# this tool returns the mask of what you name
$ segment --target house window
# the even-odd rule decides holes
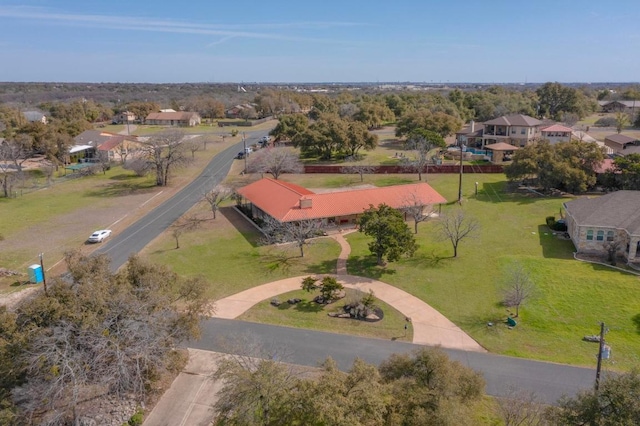
[[[522,128],[521,130],[521,134],[524,135],[525,135],[527,130],[526,128]]]
[[[612,231],[607,231],[607,240],[608,242],[612,242],[614,239],[614,232]]]
[[[593,230],[587,230],[586,239],[586,240],[590,241],[593,240]]]
[[[604,231],[600,230],[598,230],[596,240],[599,241],[604,241]]]
[[[512,134],[515,134],[516,132],[515,128],[514,127],[511,131]]]

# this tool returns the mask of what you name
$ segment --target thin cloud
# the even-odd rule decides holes
[[[202,24],[159,19],[138,18],[126,16],[53,13],[41,8],[31,7],[0,7],[0,17],[40,21],[46,21],[47,23],[64,24],[76,26],[87,26],[121,30],[208,35],[215,35],[223,37],[217,44],[235,37],[292,41],[327,42],[331,43],[340,41],[327,39],[311,38],[267,32],[251,31],[241,31],[237,28],[274,29],[309,29],[343,27],[350,27],[363,24],[348,22],[302,22],[282,23],[230,24]]]

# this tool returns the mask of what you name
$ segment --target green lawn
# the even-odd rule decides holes
[[[238,214],[226,207],[215,221],[211,220],[200,230],[186,234],[180,238],[180,249],[175,249],[175,241],[166,232],[143,251],[151,261],[168,265],[177,273],[187,276],[202,275],[210,284],[209,297],[219,299],[258,285],[292,276],[311,274],[335,273],[336,260],[340,252],[339,244],[330,238],[319,238],[305,248],[305,256],[300,258],[298,248],[259,246],[257,231],[248,226]],[[193,210],[204,209],[202,205]]]
[[[375,322],[371,322],[329,317],[326,313],[333,312],[342,312],[341,307],[350,300],[358,297],[356,290],[346,289],[346,298],[331,305],[324,306],[316,304],[312,299],[317,294],[299,290],[283,294],[277,297],[282,303],[279,307],[275,307],[270,304],[270,299],[259,303],[240,317],[238,319],[254,322],[327,331],[391,340],[412,341],[412,330],[404,331],[405,316],[387,304],[379,300],[374,304],[383,310],[384,316],[382,320]],[[291,305],[285,302],[292,298],[298,298],[302,300],[299,304]]]
[[[461,242],[458,258],[452,258],[453,251],[449,243],[437,240],[437,222],[421,224],[418,240],[421,247],[414,258],[390,264],[385,268],[377,268],[366,247],[368,239],[358,233],[347,236],[353,249],[348,264],[349,273],[374,277],[408,291],[430,304],[470,334],[491,352],[558,362],[593,366],[597,349],[595,344],[581,341],[581,337],[599,332],[599,322],[604,321],[611,330],[607,336],[607,343],[613,347],[613,359],[605,363],[612,368],[629,368],[640,363],[640,281],[638,277],[600,266],[575,261],[572,256],[573,246],[571,242],[555,238],[544,224],[544,217],[558,214],[563,200],[506,195],[503,191],[504,175],[465,175],[463,190],[465,211],[480,220],[481,228],[476,239]],[[502,323],[508,314],[500,303],[504,271],[514,261],[522,263],[530,273],[538,288],[536,297],[521,308],[517,327],[508,330]],[[428,181],[449,200],[457,199],[457,177],[450,175],[431,175]],[[476,180],[480,189],[477,198],[473,194]],[[457,208],[456,203],[444,207],[444,212]],[[489,321],[498,325],[493,327],[486,326]]]

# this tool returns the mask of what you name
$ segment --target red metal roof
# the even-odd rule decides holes
[[[417,202],[426,205],[441,204],[447,201],[427,183],[421,183],[375,188],[369,188],[317,194],[297,185],[265,178],[239,189],[238,192],[257,207],[281,222],[287,222],[308,219],[315,219],[359,214],[368,209],[370,205],[377,206],[383,203],[395,208],[399,208]],[[304,200],[303,205],[310,202],[310,207],[301,207],[300,200]]]

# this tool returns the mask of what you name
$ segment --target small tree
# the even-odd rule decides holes
[[[404,255],[410,257],[414,254],[418,247],[416,243],[415,238],[404,221],[402,214],[398,211],[384,204],[380,204],[377,208],[370,204],[370,208],[363,213],[358,220],[359,228],[365,235],[373,237],[374,241],[370,242],[368,246],[371,253],[376,255],[378,265],[383,265],[385,257],[389,261],[395,261]]]
[[[143,143],[144,146],[142,150],[145,158],[151,169],[155,170],[156,178],[156,184],[159,186],[167,186],[170,174],[173,170],[189,163],[190,159],[185,155],[186,147],[184,140],[184,133],[177,130],[168,130],[151,136],[148,141]]]
[[[365,174],[371,174],[375,172],[377,166],[370,164],[350,164],[352,165],[343,166],[340,171],[345,174],[358,174],[360,177],[360,182],[363,182]]]
[[[506,276],[506,281],[503,290],[503,304],[507,307],[516,307],[515,317],[519,317],[519,307],[528,299],[532,297],[535,291],[535,285],[531,279],[529,274],[520,263],[514,263],[509,269]]]
[[[184,216],[179,219],[173,224],[171,226],[172,236],[175,240],[176,244],[176,249],[180,248],[179,240],[182,234],[198,229],[202,225],[202,220],[192,215],[190,216]]]
[[[612,241],[606,242],[604,246],[607,252],[607,260],[613,265],[615,265],[618,252],[622,244],[620,240],[616,238]]]
[[[420,222],[426,221],[430,219],[430,215],[433,211],[432,206],[424,203],[416,193],[410,193],[405,200],[402,209],[412,217],[414,221],[414,233],[417,234],[418,232],[418,226]]]
[[[295,222],[280,222],[270,217],[266,217],[262,225],[262,229],[264,233],[264,244],[271,244],[293,242],[300,249],[300,257],[304,257],[304,246],[309,244],[310,239],[317,236],[320,231],[321,223],[315,220],[303,220]]]
[[[458,249],[460,242],[475,235],[479,228],[479,224],[475,218],[467,216],[463,210],[460,209],[455,212],[451,212],[441,216],[440,224],[440,233],[441,239],[450,241],[454,251],[454,257],[457,257]]]
[[[616,129],[617,133],[621,133],[621,132],[624,128],[626,126],[631,122],[630,118],[628,114],[623,112],[617,112],[615,116]]]
[[[216,220],[216,214],[219,209],[219,205],[226,200],[230,198],[233,192],[230,188],[220,185],[218,185],[211,190],[202,195],[202,199],[209,204],[213,215],[213,219]]]
[[[343,285],[337,281],[336,277],[326,276],[318,283],[318,278],[306,277],[302,280],[301,288],[308,292],[319,290],[322,298],[325,302],[325,303],[336,299],[340,291],[344,289]]]
[[[446,145],[444,138],[435,132],[419,128],[411,133],[407,142],[408,148],[416,150],[417,156],[415,159],[409,162],[408,167],[414,170],[418,173],[419,180],[422,180],[422,171],[424,170],[426,175],[428,172],[428,165],[430,160],[429,155],[430,151],[436,147],[444,148]]]
[[[496,398],[497,408],[498,413],[503,420],[505,426],[544,426],[548,424],[544,419],[545,406],[537,397],[534,392],[528,392],[515,389],[509,389],[507,395],[509,396],[500,397]]]

